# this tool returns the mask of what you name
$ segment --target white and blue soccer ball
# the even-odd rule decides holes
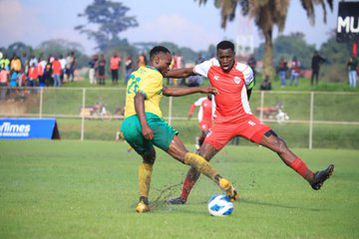
[[[234,205],[233,207],[233,203],[230,200],[226,195],[215,195],[211,197],[208,203],[208,210],[211,216],[226,216],[230,215],[233,211]]]

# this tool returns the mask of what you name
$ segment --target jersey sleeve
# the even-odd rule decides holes
[[[201,106],[202,102],[207,98],[205,97],[201,97],[203,98],[200,98],[195,102],[194,103],[195,106],[197,107]]]
[[[247,65],[247,66],[244,70],[243,72],[245,80],[245,84],[246,84],[248,90],[252,89],[254,87],[255,83],[253,72],[253,71],[250,66]]]
[[[195,73],[201,75],[205,77],[207,77],[209,69],[214,65],[214,58],[209,60],[208,60],[196,65],[193,70],[194,72]]]

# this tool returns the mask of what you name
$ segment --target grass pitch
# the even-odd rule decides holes
[[[335,238],[359,238],[359,204],[359,150],[314,150],[294,149],[313,169],[322,169],[330,163],[336,164],[335,173],[320,191],[313,191],[308,184],[280,161],[275,154],[261,147],[251,146],[229,146],[214,158],[212,163],[222,174],[233,181],[241,193],[241,202],[235,205],[234,214],[225,218],[210,217],[207,212],[207,200],[214,194],[219,193],[218,188],[208,178],[202,177],[191,195],[187,205],[174,206],[163,203],[166,198],[179,195],[180,184],[188,168],[159,151],[154,171],[150,197],[153,209],[151,213],[139,215],[133,212],[138,198],[137,167],[140,161],[136,153],[127,153],[127,145],[123,143],[89,141],[85,142],[73,141],[0,141],[0,238],[167,238]]]

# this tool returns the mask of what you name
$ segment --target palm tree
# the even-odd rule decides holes
[[[272,76],[274,75],[273,62],[273,51],[272,34],[274,26],[278,27],[279,31],[283,31],[285,26],[286,18],[290,1],[288,0],[214,0],[215,6],[221,9],[221,27],[225,28],[228,21],[232,21],[235,17],[236,7],[240,4],[242,15],[252,17],[260,30],[265,40],[264,69],[264,73]],[[301,0],[302,6],[306,12],[311,24],[315,25],[315,16],[314,5],[321,5],[324,13],[323,16],[323,20],[326,24],[326,12],[327,14],[326,6],[329,5],[330,9],[333,10],[333,0]],[[198,0],[200,5],[207,3],[207,0]]]

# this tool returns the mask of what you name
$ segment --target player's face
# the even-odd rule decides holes
[[[159,70],[160,74],[161,73],[164,77],[169,70],[169,67],[171,63],[172,59],[172,57],[170,53],[159,53],[156,57],[154,63],[154,67]]]
[[[233,50],[229,48],[230,49],[218,49],[217,52],[217,57],[219,61],[221,69],[225,72],[229,72],[232,68],[235,62],[235,55]]]

